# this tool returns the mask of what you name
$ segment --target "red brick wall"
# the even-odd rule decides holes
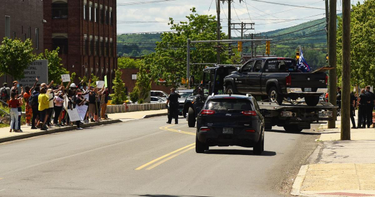
[[[111,83],[115,75],[114,69],[117,69],[116,45],[117,41],[116,18],[116,0],[86,0],[86,19],[83,18],[83,12],[84,0],[68,0],[68,19],[52,19],[52,0],[44,0],[44,18],[48,21],[44,29],[46,34],[45,38],[46,48],[52,49],[52,33],[66,33],[68,36],[68,54],[61,56],[63,60],[63,66],[71,72],[76,72],[78,78],[85,76],[89,77],[92,73],[102,79],[104,79],[104,75],[107,75],[108,81]],[[108,55],[95,54],[84,54],[84,35],[86,35],[89,42],[89,52],[91,47],[90,36],[91,35],[95,46],[94,51],[96,51],[95,35],[100,40],[101,36],[105,42],[105,38],[108,38],[108,44],[111,38],[113,43],[112,53]],[[94,18],[90,21],[88,16],[90,1],[95,8],[95,2],[100,9],[100,5],[102,5],[104,10],[106,5],[108,8],[112,7],[113,25],[104,23],[103,25],[101,21],[102,14],[99,8],[99,21],[94,22]]]

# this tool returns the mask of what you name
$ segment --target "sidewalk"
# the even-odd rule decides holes
[[[321,136],[319,140],[320,144],[313,154],[310,156],[308,164],[301,167],[298,175],[295,180],[291,194],[299,196],[375,196],[375,129],[371,128],[351,129],[351,141],[340,141],[340,136],[341,116],[336,123],[336,128],[328,130],[326,125],[322,125],[319,129]]]
[[[31,126],[22,125],[21,128],[24,132],[9,132],[10,127],[0,128],[0,143],[32,137],[42,135],[60,132],[75,130],[76,126],[53,127],[45,131],[46,130],[35,129],[31,129]],[[100,122],[88,123],[82,125],[83,128],[88,127],[110,124],[119,122],[124,121],[136,120],[146,118],[163,115],[167,115],[167,109],[161,110],[139,111],[134,112],[120,113],[112,114],[108,114],[110,120],[104,120]]]

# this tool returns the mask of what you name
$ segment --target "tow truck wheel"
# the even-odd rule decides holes
[[[286,125],[285,124],[284,129],[286,132],[295,133],[299,133],[303,130],[297,126],[299,125]]]
[[[188,118],[187,116],[188,122],[188,126],[191,127],[195,127],[195,120],[196,122],[195,117],[195,113],[194,111],[190,106],[188,112]]]
[[[309,96],[311,97],[305,97],[305,101],[308,106],[316,106],[319,102],[319,97],[313,96]]]
[[[270,102],[275,102],[279,104],[280,106],[282,103],[284,98],[283,97],[283,96],[279,94],[276,87],[274,86],[270,88],[268,92],[268,95]]]

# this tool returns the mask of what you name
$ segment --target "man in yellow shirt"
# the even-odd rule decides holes
[[[41,130],[46,130],[48,129],[46,125],[46,112],[48,111],[49,107],[49,97],[46,93],[46,88],[42,88],[38,97],[38,103],[39,101],[38,110],[40,114],[40,122],[42,122]]]

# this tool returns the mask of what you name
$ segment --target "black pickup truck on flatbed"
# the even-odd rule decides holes
[[[327,75],[322,72],[304,73],[297,70],[296,60],[291,58],[273,57],[263,57],[261,58],[253,58],[248,61],[237,71],[233,72],[224,78],[224,92],[231,92],[239,94],[251,94],[255,96],[262,96],[263,99],[268,97],[271,102],[276,102],[279,104],[283,103],[284,98],[289,98],[293,99],[304,98],[307,105],[310,106],[316,106],[319,101],[319,97],[322,93],[317,92],[318,88],[326,88],[328,79]]]

